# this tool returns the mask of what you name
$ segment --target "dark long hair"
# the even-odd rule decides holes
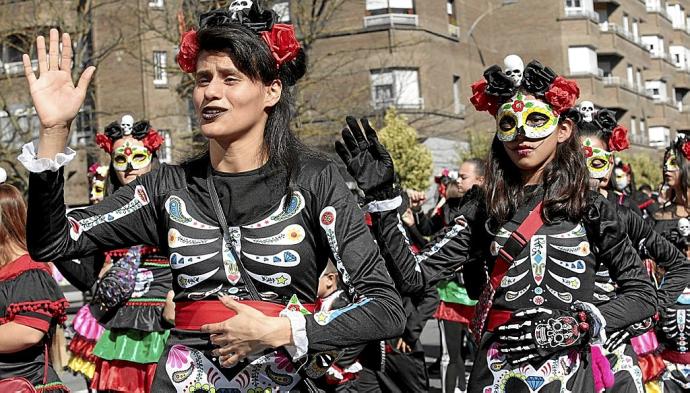
[[[10,255],[14,247],[23,250],[27,250],[26,233],[27,208],[21,192],[13,186],[8,184],[0,184],[0,267],[10,262]]]
[[[680,169],[679,175],[681,195],[677,195],[675,189],[671,188],[671,195],[669,200],[677,204],[682,204],[682,206],[688,207],[688,189],[690,189],[690,160],[683,154],[683,145],[686,143],[690,143],[690,138],[684,137],[680,137],[666,149],[664,156],[664,164],[671,151],[675,153],[677,163]]]
[[[556,155],[544,170],[541,183],[544,192],[543,205],[543,219],[547,224],[559,220],[580,221],[586,206],[589,175],[587,170],[584,156],[578,138],[577,129],[574,125],[571,137],[566,141],[557,145]],[[492,225],[501,226],[507,222],[525,201],[525,189],[520,171],[509,157],[502,142],[494,136],[487,163],[485,188],[487,200],[487,209]],[[566,121],[567,117],[561,116],[561,122]]]
[[[270,110],[264,132],[262,151],[268,159],[268,165],[283,168],[287,172],[286,183],[286,192],[290,192],[290,181],[296,172],[299,155],[312,153],[298,139],[291,128],[291,122],[294,110],[294,99],[289,87],[294,85],[304,74],[306,70],[306,56],[302,48],[295,59],[278,67],[276,62],[267,45],[258,34],[249,28],[239,24],[229,25],[203,27],[197,32],[200,50],[225,53],[233,60],[234,66],[253,81],[268,84],[277,79],[281,80],[283,87],[280,99],[276,105]]]

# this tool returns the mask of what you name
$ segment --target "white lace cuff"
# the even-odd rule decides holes
[[[280,314],[281,317],[287,317],[290,321],[294,345],[285,346],[285,348],[289,353],[293,360],[297,360],[305,356],[308,351],[308,339],[306,329],[306,321],[304,316],[301,312],[295,311],[283,310]]]
[[[46,158],[37,158],[38,146],[38,142],[35,140],[24,145],[23,145],[21,154],[18,156],[18,160],[22,163],[27,170],[34,173],[39,173],[49,170],[54,172],[67,165],[76,156],[76,152],[67,146],[63,153],[58,153],[53,160]]]
[[[402,203],[402,196],[398,196],[392,199],[380,201],[373,201],[365,206],[365,210],[370,213],[373,213],[389,211],[397,209]]]

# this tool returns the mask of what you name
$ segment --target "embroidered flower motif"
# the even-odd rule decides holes
[[[628,130],[624,127],[618,124],[613,130],[610,138],[609,139],[609,147],[611,151],[621,151],[629,148],[629,143],[627,133],[628,135]]]
[[[491,96],[485,93],[488,83],[484,78],[473,83],[471,87],[473,95],[470,99],[470,101],[473,105],[477,111],[486,111],[494,116],[497,114],[499,106],[497,97]]]
[[[132,153],[132,149],[130,147],[126,147],[128,148],[125,148],[124,153],[125,155],[130,156]]]
[[[174,345],[170,350],[168,355],[167,364],[171,366],[174,369],[182,369],[188,361],[189,355],[190,352],[188,348],[182,345]]]
[[[525,108],[525,104],[523,101],[519,100],[514,102],[513,101],[512,108],[514,112],[521,112]]]
[[[277,366],[279,370],[283,370],[283,369],[287,372],[291,373],[294,372],[294,366],[291,360],[286,356],[281,353],[277,353],[275,357],[275,361]]]
[[[560,114],[573,106],[580,94],[579,88],[576,82],[564,78],[558,75],[554,80],[545,94],[545,98],[552,107],[556,114]]]
[[[301,46],[295,35],[294,26],[287,24],[274,24],[272,30],[261,32],[261,38],[265,41],[277,63],[278,67],[287,62],[294,60],[298,55]]]
[[[178,64],[182,70],[187,73],[191,73],[195,72],[199,49],[199,45],[196,30],[189,30],[182,35],[177,58]]]

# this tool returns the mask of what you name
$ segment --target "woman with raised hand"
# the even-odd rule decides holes
[[[35,106],[42,126],[38,145],[27,145],[20,159],[31,170],[29,195],[29,249],[38,260],[74,256],[142,244],[160,247],[170,258],[176,302],[175,324],[154,379],[152,392],[212,391],[222,389],[244,391],[265,390],[298,391],[313,387],[310,379],[320,377],[337,357],[339,348],[401,335],[405,318],[400,300],[356,202],[334,164],[318,157],[297,140],[290,128],[292,99],[289,88],[305,73],[305,57],[291,25],[274,23],[276,15],[253,2],[250,8],[234,7],[201,15],[198,31],[185,32],[177,60],[183,70],[194,75],[193,101],[203,135],[209,139],[208,151],[198,158],[178,166],[164,165],[124,186],[97,205],[64,214],[62,167],[73,153],[65,148],[70,125],[82,102],[94,68],[87,68],[75,88],[69,76],[70,36],[63,35],[62,64],[58,60],[58,32],[52,29],[48,57],[42,36],[37,39],[40,78],[36,78],[25,55],[26,72]],[[343,309],[313,313],[319,277],[330,257],[335,263],[352,303]]]
[[[616,208],[600,195],[589,190],[589,178],[574,124],[565,114],[579,96],[578,85],[555,74],[551,69],[533,60],[515,80],[495,65],[486,70],[483,79],[473,84],[472,102],[477,110],[489,112],[496,120],[496,134],[489,154],[484,196],[476,189],[469,193],[453,225],[415,258],[409,251],[403,235],[394,229],[398,224],[396,187],[393,183],[393,165],[372,128],[363,120],[362,127],[351,117],[343,134],[344,143],[335,148],[371,202],[369,208],[378,231],[377,240],[386,255],[403,267],[418,261],[423,281],[430,285],[462,267],[469,294],[476,294],[479,285],[481,293],[472,330],[480,345],[468,386],[468,392],[494,393],[535,392],[547,393],[567,391],[598,392],[612,385],[613,377],[609,365],[601,351],[608,330],[619,330],[654,314],[656,303],[655,289],[645,276],[640,259],[625,233],[621,231]],[[619,297],[599,306],[593,305],[594,279],[599,264],[606,265],[619,286]]]

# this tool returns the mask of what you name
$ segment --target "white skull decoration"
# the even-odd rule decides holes
[[[579,337],[580,334],[577,328],[577,322],[574,318],[567,316],[556,318],[550,318],[545,321],[539,321],[535,327],[534,335],[537,346],[544,348],[552,348],[572,345]]]
[[[686,237],[690,235],[690,221],[686,218],[680,218],[678,222],[678,228],[681,235]]]
[[[7,172],[2,168],[0,168],[0,184],[4,183],[7,179]]]
[[[130,115],[124,115],[121,119],[120,124],[124,132],[124,135],[131,135],[133,130],[134,118]]]
[[[517,55],[512,54],[505,57],[504,61],[504,65],[503,72],[514,81],[515,86],[519,86],[523,78],[524,66],[523,60]]]
[[[133,294],[132,295],[133,298],[139,298],[145,295],[149,290],[152,283],[154,279],[153,274],[150,270],[143,268],[139,268],[136,277],[136,281]]]
[[[229,7],[229,12],[230,10],[233,14],[239,12],[240,12],[246,9],[250,9],[253,5],[253,1],[251,0],[233,0]]]
[[[580,103],[579,107],[579,111],[582,115],[584,120],[588,122],[591,122],[593,118],[594,110],[594,104],[590,101],[584,101]]]

